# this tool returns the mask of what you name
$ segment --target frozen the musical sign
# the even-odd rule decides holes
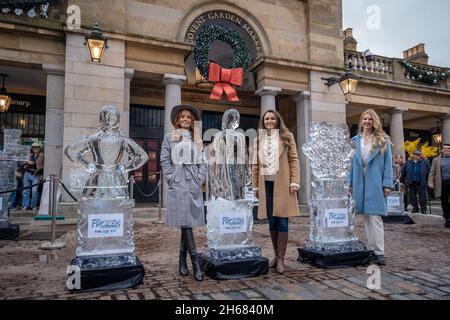
[[[390,207],[395,207],[400,206],[400,197],[396,196],[391,196],[386,198],[387,206]]]
[[[349,225],[348,216],[348,210],[347,208],[344,208],[340,209],[328,209],[326,215],[327,213],[327,226],[330,228],[342,227],[346,227]]]
[[[123,214],[91,214],[88,218],[88,238],[95,238],[118,237],[123,237]]]
[[[230,214],[222,213],[220,219],[220,233],[237,233],[246,232],[246,218],[245,214],[241,213],[234,213]]]

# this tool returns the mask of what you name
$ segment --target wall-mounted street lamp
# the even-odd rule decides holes
[[[211,83],[203,77],[198,69],[199,68],[195,68],[195,79],[196,87],[203,88],[209,88],[213,87],[213,84]]]
[[[440,122],[438,122],[438,127],[436,133],[432,136],[435,143],[439,145],[439,147],[441,146],[442,142],[442,134],[440,128]]]
[[[7,112],[10,106],[12,101],[11,97],[7,92],[5,88],[5,78],[9,76],[5,74],[0,74],[0,77],[3,77],[3,84],[1,89],[0,90],[0,112]]]
[[[87,45],[92,62],[99,64],[104,55],[105,51],[108,47],[107,42],[107,37],[102,34],[100,27],[100,25],[96,22],[93,27],[92,31],[90,35],[86,35],[85,40],[85,45]]]
[[[321,79],[328,81],[324,84],[330,87],[338,83],[339,83],[341,89],[345,96],[356,93],[357,84],[358,86],[359,77],[358,77],[352,73],[350,69],[346,69],[348,70],[344,73],[338,78],[337,77],[323,78]]]

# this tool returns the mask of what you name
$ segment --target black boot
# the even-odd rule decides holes
[[[181,232],[180,243],[179,265],[179,271],[180,275],[184,276],[188,276],[189,272],[186,259],[187,259],[187,250],[184,239],[183,232]]]
[[[203,279],[203,274],[200,265],[196,250],[196,246],[192,228],[184,228],[183,227],[182,232],[184,236],[184,242],[191,259],[193,267],[193,271],[195,280],[200,281],[204,280]]]

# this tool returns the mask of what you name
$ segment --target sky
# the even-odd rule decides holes
[[[343,0],[343,28],[353,28],[353,36],[358,42],[358,51],[369,49],[373,54],[398,58],[403,58],[403,51],[420,43],[425,43],[425,49],[429,57],[429,64],[444,67],[450,67],[450,26],[448,18],[450,14],[450,0]]]

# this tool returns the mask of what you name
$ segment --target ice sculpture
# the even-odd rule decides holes
[[[17,129],[4,129],[4,146],[3,151],[0,151],[0,192],[16,189],[17,186],[16,181],[16,177],[17,161],[27,161],[30,153],[29,147],[27,146],[21,145],[19,141],[22,133],[22,131]],[[4,193],[0,195],[0,239],[13,239],[18,236],[19,229],[19,225],[11,225],[9,221],[9,201],[10,193]]]
[[[406,216],[405,211],[403,197],[404,197],[404,193],[399,191],[392,191],[390,195],[386,198],[388,215],[391,216]]]
[[[387,209],[388,215],[391,216],[406,216],[405,212],[404,199],[404,194],[400,189],[400,181],[396,181],[394,185],[394,189],[386,199]]]
[[[304,261],[311,257],[311,251],[315,252],[317,258],[318,251],[321,255],[329,255],[353,252],[367,252],[363,243],[359,242],[354,230],[355,224],[355,212],[353,199],[348,195],[348,183],[347,178],[349,173],[353,151],[349,138],[349,132],[346,124],[318,122],[313,122],[310,132],[309,142],[303,146],[303,152],[310,161],[314,179],[312,183],[312,195],[309,203],[310,217],[310,237],[306,244],[307,250],[299,249],[300,255],[299,260]],[[346,261],[354,263],[356,261]]]
[[[212,144],[208,147],[212,149],[211,156],[208,160],[208,176],[212,178],[208,182],[209,189],[208,192],[210,199],[222,198],[228,200],[236,200],[244,198],[248,166],[246,160],[246,143],[244,134],[235,130],[239,127],[240,116],[238,111],[234,109],[230,109],[224,113],[222,120],[222,131],[215,135]]]
[[[90,136],[80,138],[65,149],[66,156],[72,161],[80,165],[89,173],[84,187],[82,200],[78,201],[78,224],[76,258],[72,263],[88,274],[91,270],[99,269],[103,270],[103,280],[97,281],[96,286],[102,281],[107,282],[109,288],[126,286],[105,270],[124,267],[136,267],[134,272],[143,274],[143,268],[135,254],[132,208],[134,207],[134,200],[129,198],[127,186],[127,174],[145,164],[148,159],[146,152],[132,140],[120,134],[120,114],[115,106],[104,106],[100,114],[100,124],[98,132]],[[87,282],[82,289],[95,285]]]
[[[382,218],[384,223],[407,224],[415,224],[414,220],[409,216],[407,212],[405,212],[404,197],[404,193],[400,187],[400,182],[398,179],[394,184],[394,189],[386,199],[387,210],[388,216]]]
[[[83,198],[115,198],[119,197],[124,198],[128,196],[127,185],[127,173],[141,167],[148,160],[148,156],[144,150],[132,140],[120,134],[120,114],[116,107],[110,106],[105,106],[100,113],[100,124],[98,132],[91,136],[82,137],[66,148],[65,153],[70,160],[79,164],[89,173],[83,192]]]
[[[222,131],[215,134],[212,144],[208,147],[212,149],[211,156],[208,160],[208,198],[206,203],[207,211],[207,237],[208,247],[202,255],[205,272],[214,278],[235,278],[258,275],[267,272],[267,261],[262,256],[261,249],[255,246],[252,238],[253,218],[253,201],[245,198],[249,166],[247,159],[245,138],[244,134],[236,130],[239,126],[239,112],[233,108],[224,113],[222,120]],[[246,272],[236,272],[236,268],[222,269],[218,271],[223,263],[237,263],[252,260],[257,262],[253,264],[254,269]]]

